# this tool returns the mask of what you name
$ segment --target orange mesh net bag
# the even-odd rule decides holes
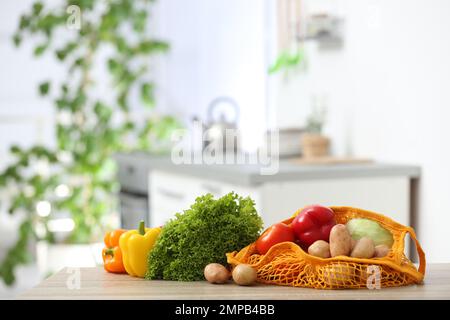
[[[304,251],[297,245],[290,242],[286,242],[275,245],[264,255],[259,255],[254,242],[240,251],[226,254],[228,262],[233,268],[239,264],[248,264],[257,270],[258,282],[270,284],[323,289],[367,288],[368,279],[376,269],[379,273],[379,283],[381,287],[391,287],[422,283],[424,278],[426,262],[424,253],[412,228],[404,226],[380,214],[352,207],[331,207],[338,223],[344,224],[352,218],[366,218],[376,221],[393,234],[394,242],[388,255],[382,258],[363,259],[341,256],[325,259],[310,255]],[[418,269],[404,254],[404,241],[408,233],[415,244],[419,259]],[[299,209],[294,216],[282,222],[289,224],[300,211]],[[368,280],[373,281],[373,277]]]

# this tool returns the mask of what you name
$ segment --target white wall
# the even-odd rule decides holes
[[[32,59],[33,47],[30,43],[25,43],[18,49],[13,46],[11,38],[17,27],[20,15],[31,6],[32,0],[24,1],[0,1],[0,8],[0,127],[0,165],[3,165],[8,157],[8,150],[11,143],[19,143],[23,145],[29,145],[37,142],[48,143],[52,141],[53,128],[51,124],[53,120],[51,101],[38,98],[37,84],[52,77],[57,77],[60,71],[58,67],[52,63],[52,59],[45,57],[40,61]]]
[[[297,76],[288,83],[280,83],[274,88],[276,105],[270,105],[276,112],[276,122],[281,126],[303,123],[305,114],[309,112],[310,95],[314,93],[326,93],[329,97],[329,113],[326,131],[333,139],[333,151],[339,155],[373,156],[376,160],[420,165],[422,169],[419,228],[419,238],[424,247],[428,260],[432,262],[450,262],[450,251],[448,247],[448,226],[450,222],[450,151],[448,147],[450,135],[450,48],[450,1],[444,0],[342,0],[335,3],[336,8],[343,14],[346,20],[345,45],[341,50],[319,51],[313,43],[307,46],[309,65],[308,71]]]
[[[193,0],[189,1],[165,0],[157,3],[159,35],[171,43],[171,48],[162,71],[160,84],[162,104],[167,108],[182,114],[187,120],[196,115],[206,121],[206,112],[209,103],[218,96],[230,96],[236,100],[241,110],[240,125],[244,138],[243,144],[246,149],[252,149],[264,130],[266,119],[266,84],[265,1],[257,0]]]

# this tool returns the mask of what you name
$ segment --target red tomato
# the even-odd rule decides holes
[[[304,208],[294,219],[291,224],[293,230],[303,249],[304,248],[308,248],[313,243],[318,240],[329,241],[329,236],[331,229],[336,223],[334,213],[330,208],[318,205],[312,205]]]
[[[261,254],[265,254],[270,248],[276,244],[283,242],[295,242],[295,235],[293,230],[290,226],[283,223],[277,223],[272,226],[265,231],[259,238],[256,242],[256,247],[257,251]]]

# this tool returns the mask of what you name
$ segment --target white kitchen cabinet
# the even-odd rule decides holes
[[[351,178],[329,179],[298,181],[291,182],[269,183],[263,185],[261,189],[262,199],[261,207],[265,213],[267,224],[271,224],[287,217],[303,206],[311,204],[320,204],[328,206],[352,206],[382,213],[403,224],[409,225],[409,179],[406,177],[371,177],[367,178]]]
[[[245,186],[186,175],[182,175],[160,170],[154,170],[149,173],[150,226],[162,225],[176,213],[188,208],[194,201],[196,197],[209,192],[216,196],[221,196],[233,190],[243,196],[250,196],[255,200],[257,210],[262,217],[266,227],[290,216],[298,209],[306,205],[313,204],[352,206],[374,211],[385,214],[404,225],[410,225],[410,181],[408,176],[364,177],[302,180],[294,181],[277,181]]]
[[[174,174],[158,170],[154,170],[149,173],[149,184],[150,218],[149,216],[150,226],[158,226],[162,225],[177,213],[189,208],[198,196],[210,193],[217,197],[222,196],[233,190],[240,195],[245,196],[250,196],[258,205],[260,202],[260,198],[259,188],[252,188],[228,184],[217,181],[212,181],[192,176]],[[260,211],[259,205],[257,208]]]

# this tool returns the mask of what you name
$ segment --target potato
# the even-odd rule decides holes
[[[357,241],[356,240],[352,238],[351,241],[351,250],[353,250],[354,246],[355,246]]]
[[[375,250],[374,257],[383,257],[387,256],[390,250],[390,248],[386,245],[377,245],[379,246],[375,246]]]
[[[326,241],[320,240],[316,240],[313,244],[309,246],[308,251],[309,254],[318,257],[323,258],[327,258],[331,257],[330,250],[330,246]]]
[[[336,224],[331,230],[329,239],[330,239],[329,246],[330,244],[330,252],[332,257],[341,255],[348,256],[351,251],[351,238],[350,234],[345,225],[341,224]]]
[[[222,284],[228,282],[229,279],[231,274],[230,273],[228,269],[222,265],[217,263],[210,263],[205,267],[204,271],[204,275],[206,280],[211,283],[218,284]]]
[[[349,266],[345,265],[337,264],[332,264],[325,267],[323,271],[324,281],[326,285],[333,287],[337,287],[350,284],[356,280],[355,270]]]
[[[371,258],[374,256],[375,252],[375,248],[373,240],[367,237],[363,237],[357,241],[351,253],[351,257],[358,258]]]

